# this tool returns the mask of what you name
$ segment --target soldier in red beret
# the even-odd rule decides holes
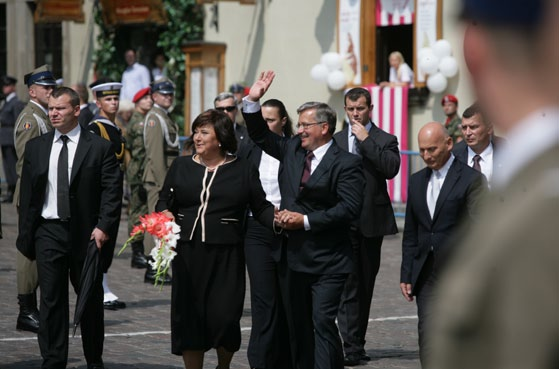
[[[457,114],[458,100],[454,95],[448,94],[442,98],[441,103],[444,112],[447,117],[445,122],[445,126],[453,140],[454,143],[460,142],[463,139],[460,127],[461,123],[461,117]]]

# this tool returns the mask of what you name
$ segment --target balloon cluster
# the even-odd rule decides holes
[[[448,86],[447,78],[452,78],[458,73],[458,64],[456,60],[452,55],[452,49],[450,44],[447,40],[441,39],[434,44],[432,48],[427,47],[420,50],[418,55],[419,59],[419,69],[428,76],[426,84],[430,91],[437,93],[443,92]]]
[[[327,83],[328,87],[333,90],[341,90],[347,85],[346,73],[344,73],[344,58],[341,54],[334,52],[327,52],[321,56],[320,63],[313,66],[310,73],[311,76],[314,80]]]

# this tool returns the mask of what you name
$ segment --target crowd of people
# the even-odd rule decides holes
[[[95,98],[91,104],[86,85],[59,86],[47,66],[38,67],[24,77],[30,100],[24,107],[15,95],[16,78],[2,78],[5,102],[0,114],[3,127],[13,127],[13,140],[0,140],[8,186],[7,200],[13,200],[18,211],[17,276],[19,311],[16,328],[37,333],[44,368],[65,368],[68,360],[68,277],[77,294],[88,247],[99,249],[100,267],[93,277],[91,297],[80,322],[84,354],[88,369],[103,369],[104,311],[127,307],[108,286],[124,194],[128,200],[128,230],[132,230],[143,214],[158,210],[176,222],[181,228],[171,273],[161,277],[163,283],[171,285],[171,352],[182,357],[186,369],[202,369],[206,351],[216,349],[219,369],[228,369],[241,344],[240,322],[245,294],[245,269],[250,277],[252,326],[247,355],[251,369],[338,369],[371,361],[364,346],[384,236],[398,233],[386,181],[396,176],[401,168],[397,137],[383,131],[371,119],[373,106],[368,90],[356,86],[344,94],[344,109],[350,124],[336,134],[337,114],[327,103],[311,101],[299,105],[295,127],[282,101],[274,98],[261,102],[275,79],[274,71],[263,72],[248,90],[235,86],[215,97],[214,107],[196,117],[183,156],[179,149],[179,128],[169,115],[176,85],[163,74],[151,82],[149,70],[136,62],[135,50],[126,50],[127,67],[120,82],[102,78],[88,86]],[[490,2],[464,1],[465,53],[478,101],[458,115],[458,99],[452,95],[443,96],[441,103],[447,122],[428,122],[418,131],[418,148],[426,167],[410,176],[402,244],[400,289],[405,301],[417,302],[419,356],[423,368],[554,368],[558,366],[557,347],[559,299],[546,288],[557,275],[558,248],[553,245],[559,193],[559,93],[559,52],[548,49],[558,37],[559,4],[551,0],[510,1],[506,12],[491,12]],[[157,274],[150,264],[151,237],[139,237],[132,244],[131,268],[145,269],[144,282],[153,283]],[[390,55],[396,84],[414,81],[400,54]],[[126,114],[118,108],[124,97],[132,102]],[[509,57],[517,50],[528,50],[516,61]],[[40,309],[37,305],[36,289],[40,288]],[[508,139],[494,135],[495,127]]]

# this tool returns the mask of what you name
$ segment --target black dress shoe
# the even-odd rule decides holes
[[[126,304],[123,302],[116,300],[111,300],[113,301],[108,301],[103,303],[104,307],[104,309],[111,310],[115,310],[122,309],[126,308]]]
[[[132,256],[131,263],[131,267],[133,268],[144,269],[148,267],[148,260],[145,255],[141,252],[134,252]]]
[[[29,294],[18,294],[19,313],[17,319],[16,325],[16,329],[20,330],[29,331],[34,333],[38,333],[39,327],[39,312],[37,308],[36,294],[34,292]]]
[[[105,369],[105,365],[101,364],[87,364],[87,369]]]
[[[104,369],[104,364],[87,364],[87,369]]]
[[[16,328],[17,330],[30,331],[28,332],[38,333],[39,327],[39,319],[38,312],[32,312],[22,313],[20,312],[17,319]]]
[[[348,353],[350,354],[346,354],[344,360],[344,365],[349,366],[354,366],[361,365],[361,359],[362,355],[359,353]]]
[[[148,266],[145,273],[144,282],[154,284],[156,280],[156,270],[155,270],[150,266]],[[159,284],[163,282],[164,286],[165,285],[171,284],[172,280],[171,275],[170,277],[168,273],[164,276],[159,278],[158,283]]]

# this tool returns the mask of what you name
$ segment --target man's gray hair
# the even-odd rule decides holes
[[[236,101],[235,95],[229,92],[221,92],[214,100],[214,107],[217,102],[229,99],[233,99],[234,103],[237,104],[240,102]]]
[[[317,122],[327,122],[329,127],[329,133],[333,134],[336,128],[337,120],[337,114],[328,104],[320,102],[306,102],[300,106],[297,110],[298,115],[307,110],[312,109],[316,110],[315,115]]]

